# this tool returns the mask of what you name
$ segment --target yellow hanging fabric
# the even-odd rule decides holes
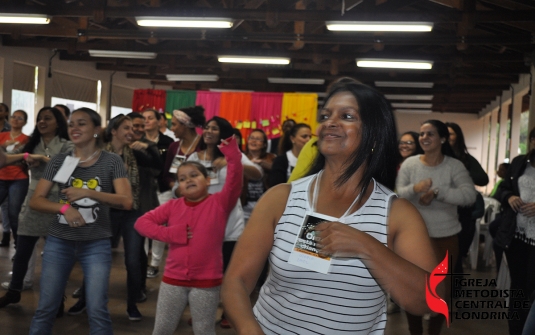
[[[282,101],[281,119],[280,120],[281,123],[288,119],[294,119],[298,123],[304,123],[311,126],[312,134],[316,134],[317,122],[318,95],[314,93],[284,93]]]

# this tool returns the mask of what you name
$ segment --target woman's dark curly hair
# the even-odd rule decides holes
[[[222,139],[226,139],[234,135],[234,131],[232,126],[229,121],[223,118],[216,116],[206,122],[205,129],[209,123],[213,121],[216,122],[219,128],[220,134],[218,141],[218,144],[220,144]],[[214,155],[211,160],[214,160],[219,157],[224,157],[224,154],[218,149],[217,144],[214,150]],[[200,141],[200,149],[204,151],[207,147],[204,141],[203,136]]]

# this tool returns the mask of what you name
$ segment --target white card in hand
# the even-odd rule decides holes
[[[338,219],[318,213],[313,213],[307,211],[296,238],[293,249],[290,254],[288,261],[289,264],[295,265],[303,268],[322,273],[327,274],[331,263],[331,257],[320,255],[319,250],[317,247],[315,237],[315,226],[322,222],[329,221],[337,221]]]
[[[56,174],[53,179],[54,182],[65,184],[69,179],[78,164],[80,159],[76,157],[68,156],[67,155],[64,161],[64,162]]]

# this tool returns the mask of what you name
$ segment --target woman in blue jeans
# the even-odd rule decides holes
[[[114,235],[120,231],[123,238],[125,262],[127,273],[127,313],[130,321],[140,321],[142,316],[136,305],[142,289],[142,278],[146,272],[147,256],[143,249],[144,239],[134,228],[134,224],[141,214],[139,210],[140,203],[139,198],[140,187],[138,166],[153,167],[157,161],[144,151],[134,150],[130,148],[133,138],[133,127],[131,118],[122,114],[110,120],[104,136],[105,145],[104,150],[118,154],[122,158],[128,173],[128,177],[132,190],[133,201],[132,210],[110,209],[110,216]],[[74,306],[69,309],[68,314],[75,315],[80,313],[86,308],[86,297],[82,286],[80,299]]]
[[[107,307],[109,279],[111,268],[111,229],[109,211],[110,207],[126,210],[130,210],[133,204],[131,189],[124,164],[118,155],[101,150],[100,146],[101,118],[95,111],[82,107],[71,114],[68,127],[69,136],[74,146],[73,152],[56,155],[49,163],[42,178],[39,182],[30,203],[32,209],[40,212],[57,214],[56,218],[51,222],[45,246],[41,276],[41,287],[39,303],[30,327],[30,334],[50,334],[70,273],[76,261],[80,263],[84,273],[90,334],[113,334],[109,311]],[[59,186],[59,202],[49,201],[46,196],[56,182]]]
[[[2,243],[0,245],[8,247],[10,236],[9,227],[13,235],[14,244],[16,245],[17,241],[18,217],[24,200],[28,191],[29,179],[27,167],[19,163],[12,165],[0,169],[0,203],[2,203],[2,208],[4,220],[3,224],[4,228]],[[0,144],[5,151],[9,154],[15,152],[24,146],[29,139],[28,136],[22,133],[22,129],[27,121],[27,113],[21,110],[16,110],[8,121],[11,126],[10,131],[0,133]]]

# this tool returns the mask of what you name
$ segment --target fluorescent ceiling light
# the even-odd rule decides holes
[[[328,30],[333,31],[355,31],[376,32],[380,31],[393,32],[430,32],[433,28],[433,23],[429,22],[386,22],[358,21],[328,21],[326,24]]]
[[[223,55],[218,57],[218,61],[224,63],[232,63],[255,64],[262,64],[283,65],[288,65],[290,62],[290,58],[280,57],[267,57],[245,56],[235,56]]]
[[[432,69],[433,63],[432,61],[416,60],[406,60],[384,59],[356,59],[356,63],[358,67],[383,68],[413,69]]]
[[[168,27],[191,28],[231,28],[233,25],[233,20],[226,18],[206,18],[184,17],[136,17],[137,24],[140,26],[157,27]]]
[[[103,50],[91,50],[90,48],[89,52],[90,56],[95,57],[101,57],[122,58],[145,59],[152,59],[156,58],[157,54],[153,52],[143,52],[125,51]]]
[[[431,100],[433,99],[433,95],[418,95],[398,94],[400,95],[392,94],[386,94],[385,97],[389,100]]]
[[[418,109],[397,109],[394,111],[400,113],[417,114],[427,114],[432,113],[432,110]]]
[[[375,81],[375,86],[378,87],[391,87],[412,88],[431,88],[435,85],[434,84],[433,82],[415,82],[393,81]]]
[[[47,15],[35,14],[14,14],[0,13],[0,23],[4,23],[27,24],[50,24],[50,19]]]
[[[323,79],[301,78],[282,78],[268,77],[267,79],[269,83],[278,84],[299,84],[318,85],[323,85],[326,81]]]
[[[397,108],[430,108],[432,107],[432,103],[392,103],[392,107]]]
[[[167,74],[166,77],[168,81],[202,81],[206,82],[211,81],[216,81],[219,79],[218,75],[213,75],[209,74],[205,75],[199,74]]]

